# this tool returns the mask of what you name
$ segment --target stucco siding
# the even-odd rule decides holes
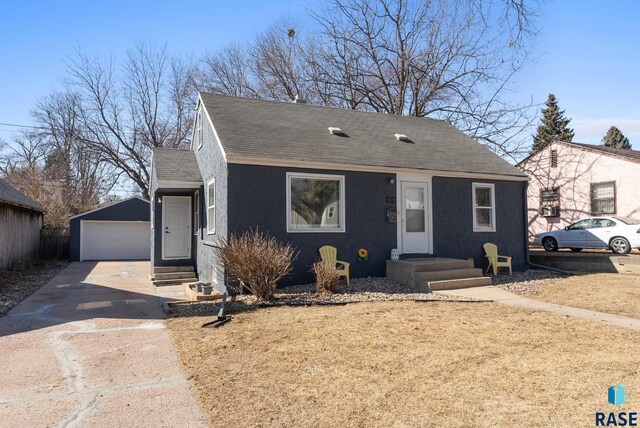
[[[500,254],[513,257],[513,269],[518,270],[526,270],[526,238],[524,214],[524,194],[525,182],[474,180],[470,179],[433,177],[433,228],[434,252],[436,256],[464,259],[472,257],[476,267],[487,268],[482,245],[488,242],[496,243]],[[495,208],[496,232],[473,232],[473,223],[472,183],[493,183],[495,187]]]
[[[228,233],[240,233],[251,228],[267,232],[280,241],[291,243],[299,253],[293,264],[292,276],[282,281],[282,285],[313,282],[313,276],[309,271],[313,262],[319,258],[318,249],[325,244],[336,247],[338,251],[338,259],[351,263],[351,277],[378,276],[385,276],[385,261],[389,257],[391,249],[396,247],[397,232],[396,225],[388,223],[386,219],[386,209],[395,207],[394,203],[387,203],[387,197],[396,198],[396,187],[387,181],[395,175],[374,173],[302,169],[230,164],[228,168]],[[286,222],[286,172],[301,172],[344,176],[345,192],[345,233],[288,233]],[[357,252],[359,248],[366,248],[369,252],[369,261],[357,262]]]
[[[202,118],[202,147],[199,148],[199,136],[194,132],[193,148],[200,171],[202,175],[203,185],[200,190],[201,226],[195,246],[197,271],[199,279],[207,282],[211,281],[220,285],[224,285],[224,272],[215,261],[212,245],[217,244],[221,238],[227,238],[227,165],[222,151],[216,139],[213,129],[203,111]],[[206,200],[207,184],[215,178],[215,233],[210,235],[207,231],[207,211]]]
[[[5,268],[26,263],[33,261],[37,258],[39,249],[43,216],[41,212],[16,206],[11,204],[0,202],[0,268]]]
[[[640,187],[637,182],[640,175],[640,162],[633,161],[567,144],[555,142],[522,162],[519,167],[531,177],[528,193],[528,206],[529,238],[533,239],[535,235],[543,232],[560,229],[582,218],[591,216],[591,183],[615,182],[616,202],[616,210],[615,215],[640,218]],[[555,217],[545,217],[539,214],[538,209],[541,205],[541,190],[559,188],[559,215]],[[557,167],[551,167],[551,150],[557,150]]]

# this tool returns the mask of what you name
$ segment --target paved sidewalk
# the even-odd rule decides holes
[[[0,401],[0,425],[34,427],[193,427],[206,426],[206,419],[196,400],[175,353],[170,335],[165,326],[159,298],[147,278],[149,262],[84,262],[71,265],[0,320]]]
[[[433,291],[437,293],[452,295],[462,297],[470,297],[485,300],[490,300],[503,304],[571,316],[588,320],[610,324],[615,326],[637,330],[640,330],[640,319],[633,318],[600,312],[555,304],[527,298],[515,294],[501,289],[495,286],[486,286],[463,289],[440,291]]]

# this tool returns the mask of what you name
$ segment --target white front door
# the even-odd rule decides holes
[[[401,225],[402,253],[429,253],[429,247],[428,190],[428,182],[401,181]]]
[[[162,199],[163,211],[162,232],[163,240],[163,253],[162,255],[163,259],[186,259],[191,258],[191,197],[178,196],[164,196]]]

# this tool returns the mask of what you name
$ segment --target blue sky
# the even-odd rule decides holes
[[[314,7],[314,1],[282,0],[191,1],[187,2],[153,1],[18,1],[0,0],[0,43],[2,58],[0,65],[0,123],[31,124],[29,112],[38,100],[59,87],[65,71],[65,59],[73,55],[76,47],[89,54],[120,57],[138,41],[150,41],[161,45],[165,43],[170,51],[197,56],[233,41],[246,41],[272,21],[284,16],[290,16],[304,26],[312,26],[304,7]],[[636,148],[640,150],[640,29],[637,25],[640,17],[640,1],[591,1],[547,0],[542,6],[542,15],[539,22],[540,30],[535,49],[536,62],[529,65],[517,78],[513,100],[532,100],[542,104],[550,91],[555,93],[576,132],[575,141],[597,144],[611,124],[618,126]],[[0,138],[9,140],[17,129],[0,125]]]

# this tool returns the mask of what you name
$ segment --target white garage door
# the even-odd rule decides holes
[[[80,256],[81,260],[150,260],[150,222],[94,221],[81,221],[81,245]]]

